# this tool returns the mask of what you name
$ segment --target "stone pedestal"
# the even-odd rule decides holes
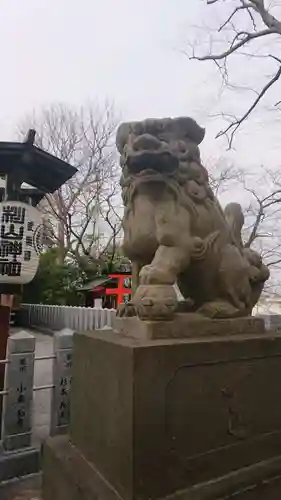
[[[151,340],[152,324],[148,325],[149,335],[137,334],[138,324],[130,322],[130,328],[135,328],[134,338],[126,334],[124,324],[122,335],[106,330],[76,335],[74,342],[74,363],[70,436],[51,438],[45,447],[43,477],[43,500],[64,500],[159,499],[168,496],[194,500],[222,498],[235,493],[238,500],[266,499],[274,500],[280,497],[281,457],[281,334],[265,333],[260,323],[261,333],[257,333],[251,321],[251,328],[242,333],[240,321],[239,334],[235,335],[235,329],[232,322],[231,335],[205,336],[164,339]]]

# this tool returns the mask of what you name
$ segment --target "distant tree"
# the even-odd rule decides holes
[[[30,303],[36,303],[60,305],[76,305],[80,303],[82,299],[77,289],[81,286],[85,278],[81,273],[79,268],[70,262],[59,263],[57,258],[58,252],[58,248],[52,248],[41,254],[40,261],[37,273],[32,282],[24,286],[23,302]]]
[[[267,2],[263,0],[205,0],[207,5],[206,16],[200,29],[200,40],[196,39],[190,40],[187,53],[190,59],[195,59],[199,61],[210,61],[214,63],[222,78],[222,90],[237,91],[246,91],[249,96],[249,102],[241,113],[231,109],[220,109],[220,115],[226,123],[225,127],[217,133],[217,137],[226,136],[231,149],[235,135],[241,126],[258,107],[267,94],[271,100],[271,108],[280,110],[280,96],[275,100],[270,93],[280,80],[281,74],[281,59],[280,52],[281,30],[281,9],[276,2]],[[239,65],[245,68],[244,75],[244,81],[237,81],[237,72],[232,64],[234,61]],[[252,74],[255,67],[259,68],[259,77],[251,80],[250,73],[245,71],[250,67]]]
[[[24,286],[23,302],[28,303],[37,303],[59,305],[76,305],[83,304],[84,298],[79,289],[83,284],[94,279],[95,277],[125,270],[130,270],[130,264],[123,254],[120,246],[116,249],[109,248],[103,255],[102,259],[98,263],[89,261],[83,272],[73,261],[68,260],[61,264],[57,260],[58,248],[51,248],[41,254],[38,270],[36,275],[32,282]]]
[[[36,132],[35,144],[39,147],[70,163],[78,169],[77,174],[52,195],[47,194],[40,206],[47,221],[47,241],[49,246],[58,248],[57,255],[58,262],[62,264],[70,257],[82,271],[90,263],[98,263],[108,248],[117,243],[121,229],[121,225],[118,207],[120,206],[119,185],[119,168],[114,147],[116,120],[113,107],[107,104],[102,108],[96,105],[82,106],[76,109],[62,104],[57,104],[26,117],[20,125],[19,130],[21,135],[29,128],[34,128]]]
[[[219,196],[226,192],[230,192],[235,186],[240,185],[243,180],[245,176],[243,170],[236,167],[233,163],[228,161],[225,157],[222,156],[218,158],[210,158],[206,160],[205,166],[208,171],[210,184],[216,196],[220,197]]]
[[[281,219],[281,175],[279,169],[275,170],[260,166],[257,172],[252,173],[242,169],[236,168],[235,165],[229,162],[221,156],[216,162],[214,158],[209,159],[206,163],[212,188],[219,199],[223,196],[225,203],[236,201],[241,201],[245,217],[245,222],[243,230],[243,242],[246,247],[252,247],[260,253],[271,271],[271,279],[266,284],[266,290],[280,291],[281,279],[280,280],[281,266],[281,227],[279,222]],[[238,194],[239,200],[234,198]]]
[[[88,260],[85,264],[83,270],[83,277],[84,281],[93,279],[97,276],[126,271],[130,272],[131,268],[131,264],[129,260],[124,256],[121,244],[119,243],[116,247],[112,246],[108,247],[103,253],[100,257],[99,261],[92,261]]]
[[[281,267],[281,232],[280,228],[281,208],[281,176],[279,170],[275,171],[264,168],[262,174],[258,177],[252,178],[251,175],[245,175],[242,181],[242,185],[245,193],[245,197],[248,201],[245,207],[246,221],[244,235],[245,246],[252,246],[260,252],[265,262],[269,267],[271,271],[271,279],[266,285],[267,289],[280,293],[280,289],[281,281],[280,277]]]

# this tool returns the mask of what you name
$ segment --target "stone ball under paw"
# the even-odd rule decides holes
[[[174,287],[170,285],[140,285],[134,295],[133,300],[139,318],[143,320],[172,320],[176,311],[178,302]]]

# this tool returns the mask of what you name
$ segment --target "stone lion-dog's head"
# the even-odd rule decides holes
[[[122,169],[122,176],[120,182],[122,189],[124,205],[128,205],[130,199],[135,192],[140,183],[161,182],[170,184],[174,183],[185,187],[186,194],[194,200],[199,202],[208,196],[213,197],[209,182],[207,170],[201,165],[199,145],[202,141],[206,132],[192,118],[186,117],[179,118],[149,119],[139,122],[123,123],[117,131],[116,143],[120,156],[120,162]]]

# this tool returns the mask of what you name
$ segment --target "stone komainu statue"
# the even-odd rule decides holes
[[[229,318],[249,315],[260,296],[265,282],[269,276],[268,268],[263,264],[260,255],[248,248],[244,248],[241,237],[241,231],[244,221],[243,213],[239,204],[231,203],[223,211],[210,186],[208,172],[201,163],[198,145],[203,141],[205,132],[193,119],[182,117],[173,119],[148,119],[141,122],[124,123],[118,129],[116,143],[121,156],[122,175],[120,181],[125,209],[123,220],[125,253],[132,263],[133,303],[123,307],[119,313],[125,315],[139,314],[144,319],[154,319],[171,318],[178,307],[173,294],[173,283],[177,284],[186,301],[180,304],[181,309],[211,318]]]

